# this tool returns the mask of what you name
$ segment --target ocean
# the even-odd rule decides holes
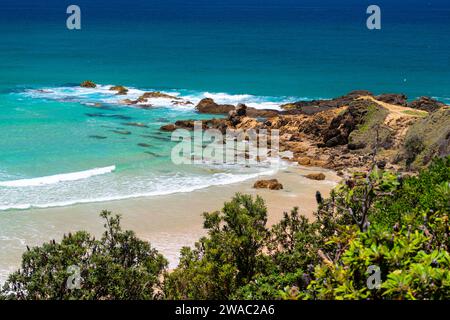
[[[271,167],[254,168],[197,166],[176,166],[169,160],[173,144],[168,133],[160,133],[159,126],[182,119],[205,119],[211,116],[196,114],[193,106],[175,106],[164,100],[154,101],[155,108],[143,109],[126,106],[107,88],[119,84],[130,88],[130,96],[135,97],[146,91],[158,90],[196,102],[205,97],[210,97],[221,103],[245,103],[256,108],[277,108],[279,104],[298,100],[336,97],[357,89],[366,89],[376,93],[399,92],[407,94],[410,99],[425,95],[450,103],[450,4],[445,1],[376,1],[382,11],[382,30],[368,30],[366,25],[368,1],[312,1],[274,0],[182,1],[176,0],[154,1],[133,0],[127,1],[61,1],[1,0],[0,9],[0,211],[40,208],[192,191],[204,187],[241,181],[270,171]],[[68,30],[66,8],[75,3],[82,9],[81,30]],[[88,78],[99,84],[97,89],[83,89],[77,85]],[[143,123],[145,127],[128,126],[129,121]]]

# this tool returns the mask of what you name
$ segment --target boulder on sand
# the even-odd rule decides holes
[[[279,190],[283,189],[283,185],[276,179],[272,179],[270,180],[260,180],[256,181],[253,187],[253,188],[258,189],[267,189],[267,188],[271,190]]]
[[[314,180],[320,181],[325,180],[325,175],[322,173],[313,173],[311,174],[305,175],[305,177],[309,179]]]

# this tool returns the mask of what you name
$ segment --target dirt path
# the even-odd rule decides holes
[[[390,113],[386,119],[387,123],[394,119],[403,118],[419,118],[427,116],[428,112],[407,107],[400,106],[391,104],[377,100],[373,97],[369,96],[362,96],[358,99],[365,100],[370,100],[378,104],[386,109],[390,111]]]

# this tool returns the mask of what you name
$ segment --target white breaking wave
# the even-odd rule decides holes
[[[91,198],[81,198],[62,201],[39,203],[25,203],[5,205],[0,205],[0,211],[11,210],[24,210],[34,208],[41,208],[62,207],[79,204],[103,202],[122,200],[145,197],[169,195],[179,193],[186,193],[211,187],[243,182],[244,181],[256,178],[260,176],[272,175],[276,173],[278,169],[271,169],[266,171],[256,173],[239,175],[228,173],[220,173],[214,174],[209,178],[199,181],[191,185],[180,188],[179,184],[175,183],[169,188],[165,188],[160,190],[156,190],[147,192],[138,192],[130,194],[122,194],[103,196]],[[195,178],[191,178],[188,180],[195,180]]]
[[[188,109],[192,110],[199,101],[205,98],[212,98],[216,103],[223,104],[234,104],[243,103],[250,107],[258,109],[271,109],[280,110],[280,105],[301,100],[305,100],[308,98],[292,97],[281,97],[259,96],[244,94],[217,93],[187,90],[163,90],[162,93],[182,99],[177,102],[186,101],[193,103],[189,105],[181,105],[173,102],[176,100],[169,98],[150,98],[144,103],[138,103],[138,105],[151,105],[155,107],[169,107],[179,110]],[[128,99],[133,100],[137,99],[146,92],[159,91],[154,89],[140,89],[131,87],[127,87],[129,91],[126,95],[116,95],[116,92],[109,89],[112,85],[99,85],[95,88],[84,88],[76,86],[72,87],[61,87],[34,89],[26,90],[23,94],[28,97],[55,100],[63,102],[76,102],[88,105],[93,105],[97,103],[124,105],[123,100]]]
[[[97,168],[89,170],[77,172],[49,176],[36,178],[15,180],[9,181],[0,181],[0,187],[28,187],[48,185],[55,184],[60,182],[73,181],[85,179],[89,178],[93,176],[101,175],[113,172],[117,168],[114,166],[108,166],[110,167]]]

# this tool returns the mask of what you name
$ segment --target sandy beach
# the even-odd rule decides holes
[[[297,206],[305,216],[312,217],[312,213],[316,207],[315,192],[320,191],[325,197],[340,178],[333,172],[321,169],[292,166],[272,176],[263,176],[258,179],[276,178],[285,186],[281,191],[257,190],[252,187],[257,178],[240,183],[211,187],[187,193],[180,193],[168,195],[98,203],[94,203],[52,208],[1,212],[0,217],[0,242],[2,250],[0,252],[0,280],[4,281],[8,273],[19,267],[21,256],[27,245],[31,247],[53,239],[59,240],[64,233],[85,229],[98,237],[104,228],[98,212],[105,209],[122,215],[124,228],[134,230],[139,237],[149,241],[169,259],[171,269],[176,266],[180,248],[184,246],[192,246],[197,239],[205,233],[202,227],[202,212],[222,209],[224,202],[230,200],[236,192],[263,196],[268,208],[268,223],[275,224],[282,216],[283,212]],[[304,175],[313,172],[325,172],[326,181],[307,180]]]

